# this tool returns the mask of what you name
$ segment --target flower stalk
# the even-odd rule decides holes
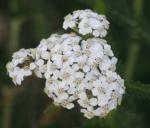
[[[138,41],[139,37],[138,38],[138,33],[137,28],[134,28],[134,29],[131,34],[132,36],[131,38],[133,42],[130,44],[128,53],[128,57],[125,71],[125,79],[128,79],[129,80],[133,78],[133,75],[135,67],[136,62],[137,62],[139,50],[140,50],[140,45]],[[134,12],[134,16],[136,20],[139,20],[139,16],[140,17],[142,12],[143,2],[142,0],[134,0],[133,7]]]

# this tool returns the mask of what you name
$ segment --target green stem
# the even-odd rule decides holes
[[[139,48],[139,44],[135,43],[132,43],[130,46],[129,50],[127,63],[125,73],[125,79],[129,79],[127,80],[132,79],[133,74],[135,65],[137,60],[137,56],[139,51],[140,46]]]
[[[131,40],[136,40],[136,43],[135,41],[130,44],[130,48],[128,54],[128,58],[126,66],[125,74],[125,78],[129,80],[132,79],[135,65],[137,60],[138,53],[140,48],[140,46],[137,40],[138,38],[138,34],[137,29],[134,28],[134,31],[131,31],[132,38],[134,38]],[[143,8],[142,0],[134,0],[133,7],[134,11],[134,15],[137,20],[138,20],[142,12],[142,6]]]
[[[7,53],[11,54],[18,49],[19,45],[19,41],[20,31],[21,26],[23,22],[24,21],[20,18],[13,18],[10,22],[10,33],[9,44],[8,48],[9,52]]]
[[[143,0],[134,0],[134,4],[133,5],[135,16],[138,17],[142,14]]]
[[[105,0],[95,0],[94,6],[94,10],[95,10],[101,14],[106,14],[106,7],[104,1]]]

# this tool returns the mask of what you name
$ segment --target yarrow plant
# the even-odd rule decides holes
[[[17,52],[13,54],[12,61],[7,64],[7,68],[9,75],[13,80],[16,85],[21,85],[21,84],[25,77],[35,74],[34,75],[40,78],[46,79],[44,91],[47,95],[47,96],[53,100],[55,105],[65,107],[63,108],[71,109],[75,107],[75,101],[79,104],[81,113],[83,113],[85,117],[89,118],[93,118],[94,116],[105,117],[109,112],[117,107],[121,102],[123,94],[125,93],[124,80],[117,74],[116,69],[117,58],[115,57],[111,47],[104,38],[106,35],[109,27],[109,23],[104,15],[100,15],[90,10],[78,10],[68,15],[64,18],[63,27],[65,29],[71,29],[74,33],[58,35],[60,34],[53,34],[47,39],[42,39],[40,43],[36,48],[32,49],[22,49]]]

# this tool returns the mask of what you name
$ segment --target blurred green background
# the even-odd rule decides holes
[[[150,0],[0,0],[0,128],[150,128],[150,50]],[[59,33],[63,33],[62,27],[63,17],[69,13],[78,9],[91,9],[99,13],[105,14],[110,22],[110,27],[108,35],[106,39],[111,44],[115,54],[119,60],[117,66],[117,70],[122,77],[127,81],[138,81],[135,83],[130,83],[126,82],[127,89],[122,101],[122,105],[110,113],[106,118],[102,119],[96,117],[90,120],[87,119],[82,116],[77,108],[72,110],[68,110],[53,106],[51,100],[43,93],[44,81],[33,77],[31,77],[23,82],[23,86],[15,87],[8,75],[5,66],[7,62],[11,60],[12,53],[22,48],[31,48],[37,46],[42,38],[46,38],[51,34],[56,32]]]

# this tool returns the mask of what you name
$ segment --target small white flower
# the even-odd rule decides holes
[[[68,27],[72,28],[75,27],[76,23],[75,19],[71,16],[73,15],[68,14],[70,15],[68,15],[64,18],[65,20],[65,22],[63,24],[64,29],[67,29]]]
[[[87,98],[87,96],[85,92],[80,92],[82,93],[79,93],[78,97],[82,100],[88,99]]]
[[[68,94],[66,93],[61,93],[58,97],[59,102],[61,102],[65,100],[67,100],[68,96]]]
[[[108,70],[110,68],[111,64],[111,60],[106,56],[104,56],[102,60],[101,64],[99,64],[99,68],[102,70]]]
[[[83,78],[84,77],[84,73],[80,72],[77,72],[74,74],[76,78]]]
[[[83,71],[87,73],[88,72],[90,71],[90,67],[86,65],[83,66]]]
[[[98,37],[100,36],[100,32],[98,30],[94,30],[93,32],[93,36]]]
[[[37,60],[36,64],[40,67],[41,66],[45,63],[44,62],[42,59],[38,59],[40,60]]]
[[[97,100],[96,98],[92,98],[89,100],[90,104],[90,105],[95,106],[96,106],[98,101]]]
[[[80,67],[79,66],[78,64],[73,64],[72,67],[74,71],[78,71]]]
[[[36,67],[35,63],[30,63],[30,66],[29,66],[31,70],[34,70]]]
[[[80,51],[80,46],[78,45],[74,45],[73,48],[74,51]]]
[[[72,103],[68,103],[65,107],[68,109],[70,109],[74,108],[74,104]]]

